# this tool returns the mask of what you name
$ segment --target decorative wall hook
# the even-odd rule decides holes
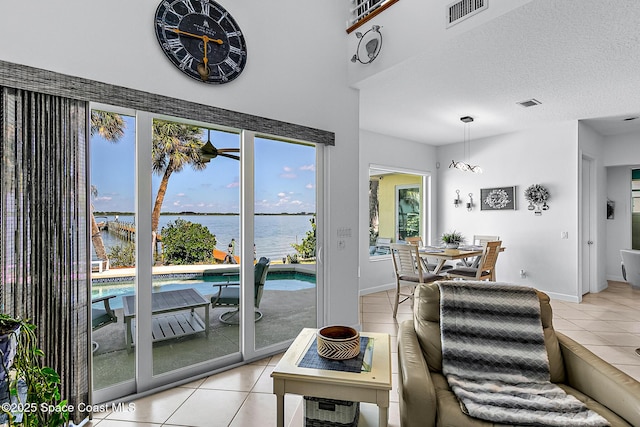
[[[524,194],[526,199],[529,203],[528,210],[533,210],[535,215],[540,216],[543,210],[545,211],[550,208],[547,203],[547,201],[550,197],[549,192],[546,188],[539,184],[535,184],[530,186],[526,189]]]
[[[473,202],[472,193],[470,193],[468,194],[469,198],[469,202],[466,205],[467,211],[471,212],[472,211],[474,206]]]
[[[457,208],[462,202],[460,198],[460,190],[456,190],[456,194],[457,194],[455,199],[454,200],[454,207],[456,207]]]

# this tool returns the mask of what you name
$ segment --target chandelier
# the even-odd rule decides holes
[[[465,158],[469,158],[470,144],[470,133],[469,124],[475,120],[469,116],[464,116],[459,119],[465,124],[464,135],[464,144]],[[476,173],[482,173],[482,168],[477,165],[472,165],[466,162],[452,160],[451,165],[450,163],[449,168],[453,168],[458,169],[464,171],[468,171]]]

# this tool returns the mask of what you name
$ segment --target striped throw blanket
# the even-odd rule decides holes
[[[443,372],[464,413],[473,417],[501,424],[571,427],[608,426],[608,422],[598,414],[590,410],[581,402],[550,381],[549,365],[542,328],[539,299],[534,289],[499,283],[460,281],[439,282],[441,297],[440,315],[443,362]]]

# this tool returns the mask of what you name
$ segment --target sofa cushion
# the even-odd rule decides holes
[[[414,299],[414,326],[426,361],[431,371],[442,372],[442,354],[440,330],[440,294],[436,281],[435,283],[419,285],[415,290]],[[541,308],[541,317],[545,340],[545,344],[549,358],[550,376],[552,383],[565,382],[565,370],[557,339],[552,324],[552,313],[549,296],[537,290]],[[494,282],[473,282],[491,286]]]

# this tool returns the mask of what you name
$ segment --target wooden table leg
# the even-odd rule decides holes
[[[439,273],[446,262],[446,260],[444,259],[438,259],[438,262],[433,272],[434,274],[438,274]]]
[[[284,427],[284,380],[276,379],[274,377],[273,384],[273,391],[276,395],[277,401],[277,427]]]
[[[388,425],[388,407],[378,406],[379,417],[378,424],[379,427],[387,427]]]

